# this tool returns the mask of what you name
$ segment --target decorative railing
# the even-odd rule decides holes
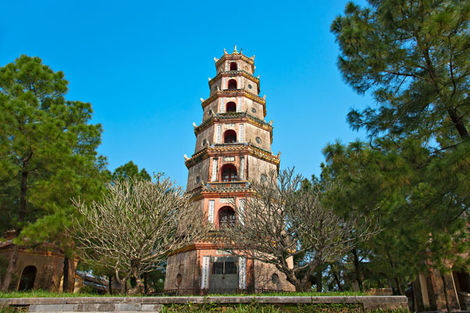
[[[238,119],[247,118],[253,120],[253,121],[258,123],[264,125],[264,127],[269,127],[267,128],[272,129],[272,125],[263,120],[256,117],[252,115],[247,112],[226,112],[224,113],[216,113],[209,118],[203,122],[198,126],[195,127],[194,130],[196,134],[212,123],[212,122],[217,120],[234,119]]]
[[[230,97],[241,96],[245,96],[263,105],[264,110],[266,102],[265,98],[262,98],[257,95],[247,91],[243,89],[225,89],[223,90],[219,90],[211,94],[211,96],[202,102],[201,105],[203,108],[210,103],[215,99],[220,96],[226,96]]]
[[[231,189],[246,189],[250,187],[250,182],[246,181],[224,181],[222,182],[208,182],[204,184],[203,189],[208,190],[212,190]]]

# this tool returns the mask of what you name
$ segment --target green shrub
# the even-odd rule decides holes
[[[324,313],[362,313],[362,306],[358,304],[314,304],[280,305],[258,304],[254,303],[248,304],[240,304],[236,305],[220,304],[211,303],[207,304],[194,304],[190,303],[188,304],[182,304],[167,306],[163,308],[163,312],[168,313],[181,312],[185,313],[194,312],[213,313],[221,312],[228,313],[271,313],[290,312],[309,313],[313,312]]]

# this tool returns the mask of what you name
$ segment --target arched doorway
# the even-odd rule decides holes
[[[231,90],[236,90],[237,88],[237,81],[234,79],[230,79],[228,83],[228,89]]]
[[[228,102],[226,105],[226,112],[236,112],[236,106],[235,102]]]
[[[237,176],[237,171],[236,167],[232,164],[226,164],[222,166],[221,173],[221,181],[226,182],[236,181],[238,177]]]
[[[36,276],[37,270],[35,266],[28,266],[24,268],[24,269],[21,276],[20,283],[18,289],[18,291],[25,291],[33,289]]]
[[[224,143],[235,143],[237,140],[236,136],[236,132],[233,130],[226,130],[224,134]]]

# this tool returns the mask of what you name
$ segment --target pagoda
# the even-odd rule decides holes
[[[272,155],[271,148],[273,131],[272,122],[268,123],[264,121],[266,114],[266,97],[259,97],[260,87],[259,76],[255,77],[254,57],[248,57],[238,52],[236,46],[234,52],[229,55],[224,48],[224,55],[219,59],[214,58],[217,73],[213,79],[209,78],[210,97],[201,100],[203,116],[200,126],[193,123],[196,142],[194,154],[189,158],[185,155],[185,164],[189,171],[187,185],[187,191],[193,195],[193,203],[203,211],[212,230],[210,239],[195,243],[172,253],[167,260],[166,276],[164,288],[166,292],[193,294],[274,291],[289,291],[295,289],[274,266],[260,261],[232,255],[225,249],[220,229],[237,222],[237,210],[243,210],[245,199],[250,196],[250,181],[263,181],[272,170],[278,171],[280,162],[279,155]]]

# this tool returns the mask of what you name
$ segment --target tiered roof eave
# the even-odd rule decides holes
[[[220,97],[234,97],[243,96],[252,100],[262,105],[263,107],[263,116],[265,117],[267,112],[266,111],[266,101],[265,97],[262,98],[258,96],[243,89],[228,89],[224,90],[220,90],[216,91],[208,98],[202,101],[201,104],[202,108],[204,108],[215,100]]]
[[[225,113],[217,113],[212,116],[208,119],[203,122],[198,126],[194,126],[194,132],[196,136],[201,132],[213,125],[214,123],[222,121],[234,123],[235,122],[246,122],[250,124],[261,128],[270,132],[271,143],[272,145],[272,137],[273,127],[271,123],[268,123],[252,115],[247,112],[227,112]]]
[[[274,156],[271,152],[258,147],[250,143],[237,143],[233,144],[217,144],[206,147],[193,155],[193,156],[185,161],[185,164],[188,169],[196,164],[201,161],[212,156],[228,155],[236,153],[240,153],[253,156],[268,162],[275,165],[279,168],[280,160],[280,154]]]
[[[223,62],[230,60],[242,60],[250,64],[252,68],[252,72],[254,72],[255,68],[254,61],[255,56],[249,57],[245,56],[241,51],[239,53],[235,48],[234,52],[230,54],[225,51],[225,48],[224,51],[224,55],[219,59],[214,58],[216,67],[220,66]]]

